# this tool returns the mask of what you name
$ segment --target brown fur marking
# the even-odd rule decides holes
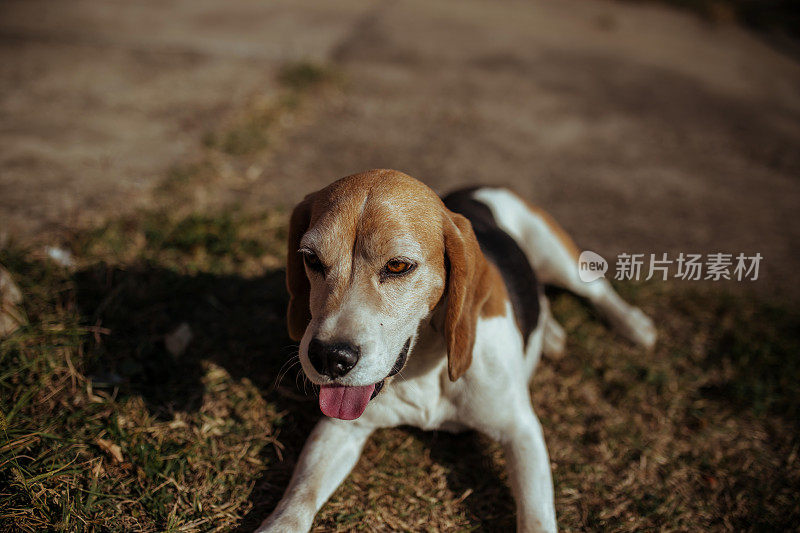
[[[450,267],[446,291],[447,303],[445,319],[445,334],[448,352],[448,373],[451,381],[455,381],[464,374],[471,364],[478,316],[497,316],[505,314],[506,289],[498,270],[486,260],[481,251],[470,222],[464,216],[446,210],[449,215],[450,223],[444,222],[445,251]]]

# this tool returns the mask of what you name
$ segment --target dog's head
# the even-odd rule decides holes
[[[445,307],[444,331],[450,380],[457,380],[470,365],[478,312],[486,296],[480,289],[485,266],[469,220],[446,209],[437,195],[424,184],[398,171],[374,170],[342,179],[307,197],[292,212],[288,241],[287,284],[289,292],[288,327],[291,338],[300,342],[299,358],[308,379],[320,386],[320,407],[326,415],[346,419],[357,419],[388,378],[401,371],[417,336],[418,327],[441,302]]]

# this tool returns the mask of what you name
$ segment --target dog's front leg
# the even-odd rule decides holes
[[[256,532],[291,532],[308,531],[312,524],[315,514],[354,467],[373,428],[354,423],[324,417],[314,429],[303,448],[288,488],[272,514],[259,527]]]
[[[518,415],[515,425],[504,432],[504,447],[512,489],[517,505],[517,532],[555,532],[557,528],[555,519],[554,498],[550,464],[541,426],[529,403]]]

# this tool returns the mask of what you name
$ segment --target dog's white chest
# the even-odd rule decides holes
[[[380,427],[390,427],[400,425],[409,425],[426,430],[438,429],[455,416],[456,410],[451,397],[443,387],[442,381],[447,379],[446,366],[443,361],[439,368],[415,377],[406,377],[401,374],[395,377],[390,387],[371,403],[365,415],[368,421]]]

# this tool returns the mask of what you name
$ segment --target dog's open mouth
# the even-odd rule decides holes
[[[393,376],[402,370],[409,352],[411,339],[409,338],[397,358],[387,377],[376,383],[364,386],[321,385],[319,395],[319,404],[321,411],[327,416],[347,420],[353,420],[359,418],[366,408],[370,400],[377,396],[383,387],[387,378]]]

